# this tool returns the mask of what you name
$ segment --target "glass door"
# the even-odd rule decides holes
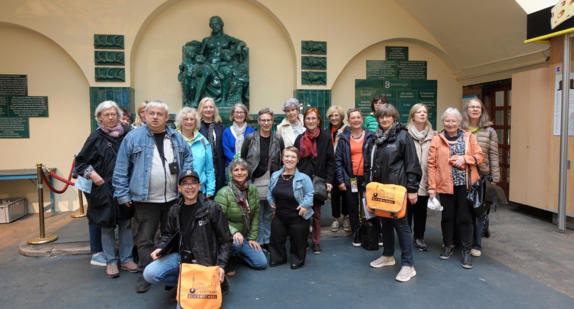
[[[492,88],[492,96],[493,100],[492,105],[492,109],[493,127],[496,131],[498,138],[500,175],[501,177],[499,185],[508,196],[509,192],[510,168],[511,122],[511,111],[512,95],[511,84]]]

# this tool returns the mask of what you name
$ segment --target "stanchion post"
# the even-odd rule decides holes
[[[79,214],[71,215],[72,218],[81,218],[86,217],[86,214],[84,210],[83,196],[83,192],[80,190],[78,190],[78,197],[80,205],[80,212]]]
[[[42,163],[37,163],[36,168],[37,166],[37,183],[38,201],[39,205],[38,209],[39,213],[39,237],[35,237],[28,239],[27,243],[33,245],[48,243],[57,240],[57,235],[45,235],[44,212],[43,185],[42,173],[43,173],[42,167]]]

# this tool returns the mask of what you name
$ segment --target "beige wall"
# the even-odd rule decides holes
[[[418,60],[427,61],[427,79],[432,80],[438,80],[437,99],[437,125],[439,130],[442,130],[442,124],[439,118],[447,107],[455,107],[461,109],[462,88],[443,61],[435,54],[419,44],[411,42],[399,41],[392,40],[379,43],[369,47],[359,53],[348,63],[335,82],[332,89],[332,104],[342,106],[344,110],[354,107],[355,101],[355,88],[354,90],[355,79],[366,79],[366,60],[385,60],[385,46],[405,46],[409,47],[409,60]]]
[[[28,75],[28,95],[33,96],[48,96],[49,106],[49,118],[30,118],[30,139],[0,139],[0,170],[35,168],[36,163],[43,163],[49,167],[58,167],[58,175],[67,177],[73,160],[73,155],[80,150],[89,133],[89,85],[84,75],[76,63],[62,48],[46,37],[28,29],[0,25],[0,40],[3,46],[0,61],[0,73]],[[35,187],[29,180],[0,181],[0,198],[27,196],[30,212],[38,208]],[[57,198],[57,211],[67,211],[78,207],[76,190],[71,189]],[[57,183],[56,188],[61,189],[63,184]],[[46,193],[46,198],[49,203],[49,197]]]

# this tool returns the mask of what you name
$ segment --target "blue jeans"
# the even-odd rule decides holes
[[[268,201],[264,200],[265,201],[260,201],[260,212],[259,225],[257,242],[262,245],[265,244],[269,244],[270,237],[271,233],[271,225],[273,213],[273,209],[269,205]]]
[[[133,260],[132,256],[133,242],[133,236],[131,228],[131,219],[127,219],[117,225],[119,236],[119,252],[120,262],[123,264],[127,263]],[[102,238],[103,252],[108,264],[115,264],[119,261],[116,256],[115,243],[115,232],[114,234],[115,227],[111,228],[101,228]]]
[[[395,246],[395,240],[393,227],[396,231],[402,253],[401,258],[402,266],[414,266],[413,253],[413,242],[411,232],[408,224],[407,215],[402,218],[400,219],[394,219],[381,217],[380,220],[382,224],[382,231],[384,247],[382,256],[389,257],[394,256]]]
[[[239,253],[238,256],[242,259],[251,267],[255,269],[265,269],[267,266],[267,260],[263,251],[256,251],[257,249],[249,247],[248,241],[245,237],[243,244],[239,245],[232,243],[231,254],[232,255]]]
[[[180,264],[180,257],[179,253],[175,252],[162,257],[148,264],[143,273],[144,279],[151,284],[163,284],[167,286],[177,286],[179,274]]]
[[[95,226],[89,225],[90,248],[90,250],[92,254],[99,253],[103,251],[102,245],[101,228]]]

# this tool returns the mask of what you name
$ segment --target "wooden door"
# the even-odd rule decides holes
[[[503,188],[503,189],[507,196],[509,193],[510,166],[511,124],[511,111],[512,95],[511,84],[493,87],[491,93],[492,102],[491,115],[494,124],[493,127],[496,131],[498,137],[499,149],[500,182],[498,185]]]

